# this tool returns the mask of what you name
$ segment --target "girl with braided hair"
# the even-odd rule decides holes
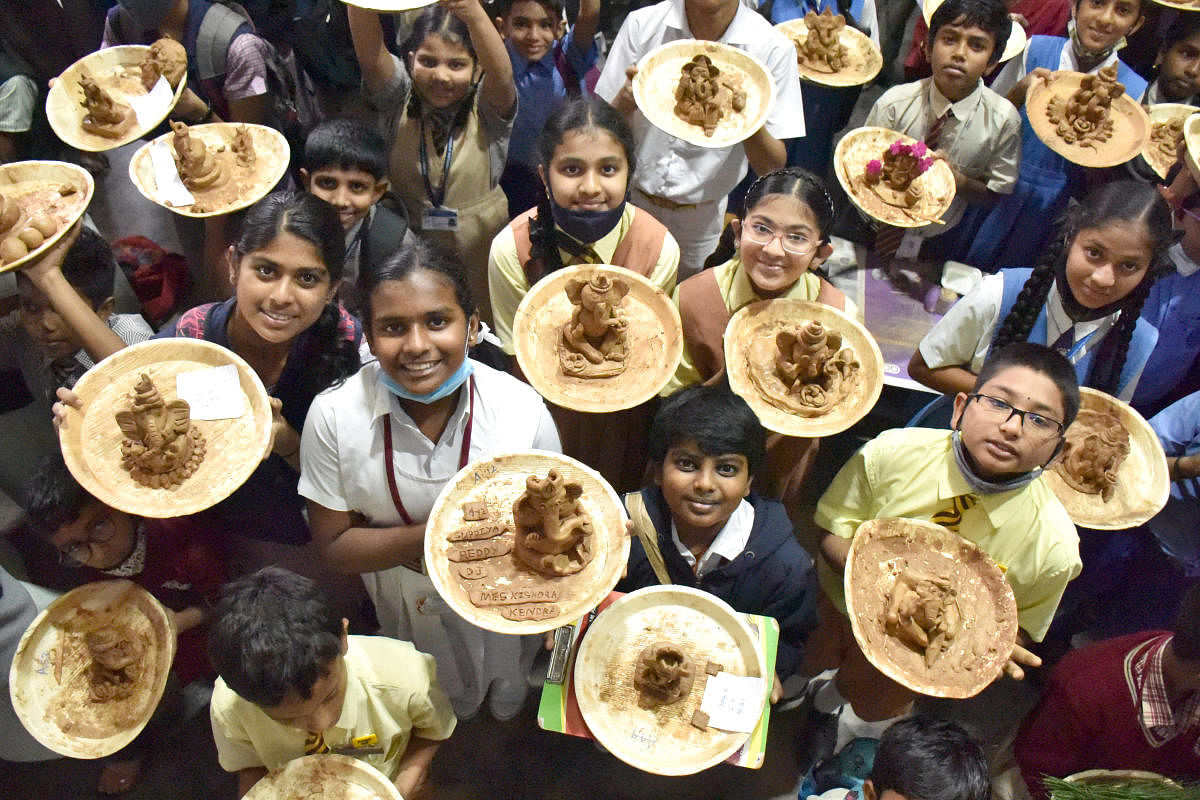
[[[1138,316],[1155,280],[1170,269],[1167,251],[1173,240],[1170,209],[1154,187],[1130,180],[1104,184],[1067,211],[1060,224],[1058,234],[1044,261],[1034,269],[1006,269],[985,279],[945,315],[923,339],[909,364],[909,376],[943,393],[970,392],[979,368],[990,348],[1020,341],[1033,341],[1051,346],[1064,354],[1074,365],[1080,383],[1129,401],[1158,338],[1156,329]]]

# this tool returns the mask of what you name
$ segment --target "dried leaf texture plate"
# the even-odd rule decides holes
[[[777,91],[773,76],[762,62],[745,51],[715,42],[688,39],[666,43],[646,55],[638,64],[638,71],[633,80],[633,90],[636,103],[649,122],[670,135],[697,146],[707,148],[725,148],[742,142],[764,125],[775,103]],[[746,105],[743,111],[731,113],[720,120],[713,136],[706,136],[702,127],[685,122],[674,113],[676,89],[680,80],[682,67],[697,55],[707,55],[721,72],[720,79],[747,93]]]
[[[801,77],[810,82],[831,87],[845,87],[863,85],[873,80],[882,68],[882,54],[869,36],[847,25],[839,32],[839,42],[848,49],[847,66],[836,72],[827,72],[819,70],[804,62],[798,64]],[[774,26],[799,48],[799,44],[807,39],[808,29],[803,17],[783,22]]]
[[[1152,0],[1159,5],[1185,11],[1200,11],[1200,0],[1177,0],[1173,3],[1172,0]]]
[[[0,193],[6,201],[15,201],[21,209],[21,218],[5,236],[13,235],[27,224],[32,217],[44,213],[49,214],[58,224],[57,230],[40,245],[22,257],[11,262],[0,264],[0,272],[13,270],[40,256],[51,247],[82,217],[94,193],[94,181],[90,173],[77,165],[54,161],[23,161],[0,165]]]
[[[1200,112],[1187,117],[1184,125],[1185,161],[1194,180],[1200,181]]]
[[[682,356],[683,336],[678,310],[669,296],[640,275],[624,268],[610,265],[578,265],[553,272],[536,283],[524,297],[515,314],[513,336],[518,363],[528,382],[547,400],[556,405],[583,412],[602,413],[634,407],[655,397],[674,374]],[[627,320],[626,368],[619,376],[586,378],[567,375],[560,368],[558,350],[562,328],[571,318],[574,307],[565,291],[568,281],[589,280],[596,271],[624,281],[631,287],[620,306]]]
[[[109,93],[114,101],[128,105],[128,98],[145,96],[147,92],[141,84],[140,65],[150,51],[150,47],[143,45],[122,45],[102,49],[82,57],[63,72],[49,91],[46,102],[46,114],[54,132],[65,143],[82,151],[97,152],[109,150],[137,140],[158,126],[173,109],[181,97],[186,84],[186,78],[181,80],[173,90],[170,101],[154,108],[153,120],[138,118],[126,134],[118,138],[109,138],[86,131],[81,126],[87,111],[81,103],[83,93],[79,86],[80,77],[85,72],[91,75],[100,87]]]
[[[764,678],[763,704],[771,687],[760,646],[741,616],[717,596],[689,587],[660,585],[644,588],[621,597],[594,619],[581,643],[574,671],[574,684],[581,714],[598,741],[623,762],[647,772],[664,775],[689,775],[721,763],[745,743],[750,734],[698,728],[691,723],[694,712],[699,709],[708,677],[704,669],[709,661],[717,662],[728,674]],[[640,708],[633,681],[636,662],[644,647],[662,640],[680,647],[694,663],[695,679],[688,696],[676,703],[651,709]]]
[[[230,148],[240,124],[222,122],[190,126],[189,133],[203,141],[212,150],[221,149],[215,155],[227,171],[228,180],[220,186],[207,190],[191,192],[197,202],[187,206],[173,206],[164,199],[159,189],[150,155],[150,146],[162,140],[170,146],[175,132],[168,132],[140,148],[131,159],[129,166],[130,179],[141,194],[149,200],[182,216],[201,218],[228,214],[251,206],[271,191],[285,175],[290,159],[290,148],[282,133],[265,125],[245,124],[251,137],[256,157],[254,164],[248,167],[238,165]]]
[[[245,796],[245,800],[403,800],[395,785],[380,771],[365,761],[339,754],[316,754],[293,759],[280,769],[271,772],[256,783]]]
[[[1049,83],[1042,80],[1034,80],[1027,94],[1026,111],[1034,132],[1045,145],[1069,161],[1090,168],[1105,168],[1123,164],[1142,152],[1150,133],[1150,120],[1142,106],[1127,94],[1123,94],[1114,101],[1110,110],[1113,127],[1112,135],[1107,141],[1090,146],[1077,143],[1069,144],[1058,135],[1056,126],[1048,117],[1048,107],[1052,97],[1068,98],[1079,90],[1084,73],[1057,71]]]
[[[1003,53],[998,61],[1004,62],[1023,52],[1028,44],[1028,37],[1024,29],[1017,21],[1012,20],[1010,31]],[[929,25],[935,12],[945,0],[926,0],[922,8],[922,12],[925,23]]]
[[[1118,479],[1113,497],[1106,501],[1098,494],[1082,493],[1069,486],[1053,468],[1044,472],[1045,479],[1076,525],[1099,530],[1122,530],[1144,524],[1164,507],[1169,496],[1170,484],[1165,453],[1157,436],[1144,417],[1127,404],[1107,394],[1091,388],[1080,387],[1081,408],[1116,414],[1129,436],[1130,453],[1117,468]],[[1066,436],[1072,437],[1069,428]]]
[[[1168,151],[1161,148],[1153,141],[1156,126],[1178,120],[1185,121],[1192,115],[1200,112],[1200,108],[1184,104],[1168,103],[1162,103],[1149,106],[1148,110],[1151,132],[1142,151],[1142,156],[1160,178],[1165,179],[1171,167],[1176,163],[1178,149],[1177,144]]]
[[[597,472],[569,457],[546,451],[531,450],[500,455],[468,464],[445,486],[435,502],[427,522],[424,546],[425,567],[439,594],[461,617],[480,627],[504,634],[532,634],[552,630],[587,614],[616,586],[627,562],[630,544],[625,532],[625,515],[618,495]],[[569,481],[577,481],[584,488],[580,500],[592,523],[592,558],[579,573],[548,578],[525,566],[514,554],[514,505],[526,489],[526,480],[531,474],[543,479],[552,468]],[[469,561],[451,561],[449,556],[469,546],[496,547],[500,554]],[[491,525],[503,526],[502,534],[479,539],[461,539],[463,531]],[[482,503],[487,515],[483,520],[467,520],[463,504]],[[487,573],[477,578],[468,577],[475,566]],[[472,594],[489,604],[476,606],[472,601]]]
[[[417,9],[432,4],[437,0],[342,0],[348,5],[381,12],[397,12]]]
[[[773,431],[791,436],[814,438],[838,433],[852,426],[868,413],[879,399],[883,383],[883,360],[878,344],[866,328],[849,314],[820,303],[787,298],[754,302],[735,313],[726,329],[724,340],[725,360],[729,382],[733,391],[747,401],[764,426]],[[777,334],[809,321],[819,322],[827,332],[837,332],[843,336],[842,346],[851,348],[860,366],[849,392],[821,415],[804,416],[788,409],[782,399],[787,396],[787,388],[774,372]],[[758,374],[760,382],[771,391],[763,392],[751,377],[752,372]]]
[[[904,209],[887,203],[865,183],[864,174],[869,161],[882,158],[884,151],[897,141],[910,145],[918,141],[911,137],[882,127],[862,127],[849,132],[839,141],[834,154],[835,172],[840,183],[854,204],[866,214],[879,221],[901,228],[921,227],[937,220],[949,209],[955,194],[955,182],[949,166],[940,159],[935,159],[931,167],[913,182],[921,186],[923,194],[912,209]]]
[[[14,710],[27,731],[43,745],[64,756],[85,759],[108,756],[129,744],[148,722],[162,696],[175,651],[176,633],[172,619],[161,604],[144,589],[125,579],[87,583],[56,599],[34,619],[20,640],[10,670],[10,692]],[[120,629],[145,647],[141,672],[129,697],[102,702],[91,701],[89,671],[92,660],[84,639],[86,633],[100,629]]]
[[[886,676],[915,691],[937,697],[964,698],[976,695],[1000,675],[1017,640],[1018,616],[1013,592],[999,567],[981,548],[943,527],[930,522],[900,518],[885,518],[863,522],[855,533],[843,575],[848,614],[856,640],[869,661]],[[923,655],[886,631],[885,622],[891,594],[900,575],[908,569],[950,579],[961,621],[957,634],[929,667]]]
[[[226,348],[202,340],[186,338],[155,339],[123,349],[96,365],[79,380],[74,389],[82,401],[82,409],[70,408],[58,434],[66,465],[85,490],[103,502],[125,512],[145,517],[162,518],[197,513],[223,500],[244,483],[270,451],[272,416],[268,395],[260,379],[244,360]],[[148,374],[167,403],[177,398],[176,375],[232,364],[236,366],[241,390],[245,397],[242,415],[236,419],[192,420],[206,440],[206,455],[194,474],[173,488],[151,488],[138,483],[121,465],[121,443],[124,437],[115,419],[116,412],[129,406],[128,396],[142,373]]]

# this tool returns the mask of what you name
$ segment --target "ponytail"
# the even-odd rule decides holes
[[[556,228],[552,213],[548,187],[544,186],[538,201],[536,216],[530,220],[529,236],[531,245],[529,260],[522,266],[531,284],[550,273],[559,270],[564,266],[559,251]]]

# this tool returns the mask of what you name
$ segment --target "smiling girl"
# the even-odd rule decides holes
[[[1048,345],[1064,354],[1074,366],[1080,383],[1129,401],[1159,335],[1139,314],[1155,280],[1171,268],[1167,251],[1173,240],[1170,210],[1155,188],[1136,181],[1118,181],[1101,186],[1068,212],[1046,260],[1035,269],[1007,269],[986,278],[948,312],[923,339],[908,366],[910,376],[943,393],[970,392],[979,369],[990,348],[1027,340]]]
[[[390,183],[404,202],[412,225],[427,238],[458,249],[475,296],[487,295],[486,261],[489,244],[508,219],[507,199],[499,186],[516,108],[516,92],[510,59],[498,32],[478,0],[441,0],[421,12],[401,48],[403,60],[387,51],[377,14],[349,5],[349,22],[369,101],[387,116],[388,139],[392,142],[389,163]]]
[[[302,471],[299,492],[307,498],[312,533],[331,567],[342,572],[360,573],[377,610],[381,633],[410,641],[438,661],[438,679],[461,718],[475,714],[487,696],[492,714],[504,720],[518,713],[526,694],[525,674],[539,641],[487,632],[460,618],[439,596],[421,565],[426,519],[442,487],[468,462],[500,453],[532,448],[559,451],[559,439],[552,419],[537,393],[519,380],[467,358],[467,351],[479,334],[479,317],[461,268],[423,241],[408,240],[380,268],[361,279],[368,343],[377,359],[338,388],[317,398],[305,426],[301,451]]]

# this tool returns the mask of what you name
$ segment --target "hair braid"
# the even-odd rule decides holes
[[[1025,283],[1017,299],[1009,313],[1002,322],[992,342],[993,349],[1017,342],[1026,342],[1045,303],[1054,279],[1054,268],[1049,262],[1035,268]]]
[[[556,227],[554,222],[548,190],[544,188],[539,198],[536,214],[530,221],[529,235],[531,244],[529,260],[522,266],[532,282],[564,267],[558,248]]]
[[[1104,338],[1097,352],[1090,372],[1085,382],[1090,387],[1115,395],[1119,391],[1121,375],[1124,367],[1130,343],[1144,303],[1147,298],[1154,281],[1147,276],[1121,303],[1119,318]]]
[[[314,395],[332,386],[340,385],[345,379],[357,372],[361,365],[357,345],[351,340],[346,338],[341,329],[340,306],[336,299],[325,305],[319,318],[309,329],[311,336],[303,354],[303,363],[307,364],[303,379],[306,386]]]

